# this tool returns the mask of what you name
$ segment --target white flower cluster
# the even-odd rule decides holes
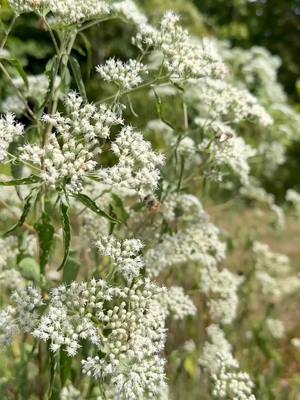
[[[202,116],[214,120],[220,120],[224,118],[233,122],[234,123],[238,123],[246,119],[256,120],[263,126],[267,126],[272,124],[272,119],[263,106],[260,105],[256,97],[245,89],[241,89],[233,86],[229,83],[223,80],[217,79],[212,79],[208,77],[197,81],[191,80],[185,95],[187,103],[193,103],[193,106],[198,109]]]
[[[216,267],[211,267],[201,269],[201,288],[203,292],[207,297],[207,302],[210,316],[214,322],[224,324],[230,324],[235,318],[239,301],[237,292],[240,285],[243,281],[243,278],[236,275],[225,269],[220,270]]]
[[[161,290],[151,283],[138,281],[129,288],[125,288],[122,294],[123,299],[120,305],[105,311],[99,312],[98,317],[105,325],[105,329],[110,332],[108,336],[102,338],[103,343],[102,350],[105,354],[104,358],[90,357],[82,362],[83,372],[96,378],[108,380],[112,383],[115,393],[114,398],[132,400],[143,398],[159,398],[159,395],[165,392],[166,388],[164,370],[164,360],[159,356],[159,352],[163,349],[165,337],[164,323],[166,315],[158,300],[161,295]]]
[[[18,77],[13,79],[13,83],[14,87],[18,89],[26,99],[32,99],[36,103],[41,103],[47,91],[49,85],[49,81],[45,74],[41,74],[39,75],[31,75],[27,76],[28,86],[26,86],[23,79]],[[18,116],[22,114],[25,111],[26,107],[23,101],[16,95],[10,95],[5,98],[1,105],[2,111],[6,113],[11,112]],[[60,81],[58,77],[55,82],[55,86],[57,87]]]
[[[253,243],[253,250],[255,257],[255,275],[262,288],[262,293],[266,296],[271,297],[272,300],[278,300],[284,296],[296,292],[300,286],[300,275],[292,275],[292,270],[289,258],[285,255],[279,253],[275,253],[271,251],[270,247],[266,244],[258,242]]]
[[[111,9],[107,1],[99,0],[49,0],[50,5],[50,9],[54,16],[56,22],[63,24],[72,24],[82,22],[82,21],[94,18],[98,18],[109,14]]]
[[[285,196],[286,200],[286,201],[291,203],[294,210],[297,216],[300,216],[300,194],[296,191],[292,189],[288,189]]]
[[[142,48],[154,47],[155,50],[159,50],[163,56],[163,64],[172,78],[177,79],[200,78],[200,77],[209,76],[223,77],[226,73],[226,69],[217,50],[211,41],[204,39],[201,45],[191,39],[187,31],[178,25],[179,17],[175,14],[171,12],[167,12],[162,19],[160,26],[158,30],[146,24],[139,27],[139,31],[135,41],[138,46]]]
[[[43,9],[43,8],[48,6],[50,0],[9,0],[9,2],[10,6],[14,9],[17,14],[19,14],[27,12],[36,11],[36,12]]]
[[[129,283],[134,277],[138,276],[141,269],[144,265],[143,259],[139,254],[143,246],[142,242],[137,239],[127,239],[120,241],[113,236],[101,236],[99,240],[97,240],[95,244],[101,255],[105,256],[109,256],[117,267],[120,272],[125,278]]]
[[[69,184],[72,190],[77,191],[81,190],[82,179],[95,169],[97,163],[93,158],[101,152],[101,140],[107,139],[110,134],[110,129],[112,125],[121,124],[122,120],[108,108],[104,104],[98,107],[92,104],[84,104],[83,99],[74,93],[70,93],[65,97],[66,117],[59,113],[52,115],[44,115],[43,120],[55,129],[50,132],[49,142],[44,148],[30,144],[25,145],[20,148],[20,159],[27,162],[30,162],[42,169],[40,174],[45,183],[54,188],[63,184]]]
[[[143,75],[147,74],[147,67],[141,63],[136,60],[131,59],[126,62],[122,62],[121,60],[116,60],[113,58],[107,60],[105,64],[97,66],[97,71],[101,77],[103,79],[108,82],[113,82],[118,86],[121,91],[129,91],[143,82],[142,74]]]
[[[213,166],[214,170],[218,169],[225,165],[229,167],[240,179],[242,184],[247,184],[249,180],[250,167],[248,163],[248,159],[256,155],[256,150],[247,144],[242,137],[238,137],[233,132],[232,135],[225,140],[215,140],[210,143],[208,139],[204,139],[198,147],[200,151],[208,153],[214,162]],[[220,133],[220,134],[222,138],[222,133]]]
[[[10,5],[18,14],[31,11],[38,12],[44,9],[50,10],[53,15],[55,22],[66,25],[83,22],[85,20],[103,16],[110,13],[111,9],[107,1],[97,0],[9,0]]]
[[[14,335],[16,335],[20,332],[26,332],[30,333],[36,326],[38,322],[39,316],[38,308],[43,305],[42,297],[39,291],[32,287],[27,287],[19,291],[14,292],[11,297],[11,298],[15,306],[8,306],[0,311],[0,345],[6,345],[10,343]]]
[[[146,25],[148,20],[147,19],[146,15],[142,13],[133,0],[122,0],[112,4],[112,9],[117,12],[124,16],[127,20],[131,21],[138,26],[141,25]]]
[[[7,155],[7,151],[9,147],[10,143],[11,143],[20,136],[24,133],[24,126],[16,121],[14,115],[10,113],[0,117],[0,162],[4,161]]]
[[[193,316],[197,314],[197,309],[190,297],[184,293],[183,287],[174,286],[169,288],[162,294],[160,302],[165,309],[168,315],[172,318],[176,320],[182,320],[188,316]]]
[[[185,230],[181,231],[172,235],[163,235],[163,241],[159,243],[153,248],[148,250],[145,255],[145,262],[147,273],[153,276],[157,276],[164,270],[174,265],[183,264],[190,262],[199,263],[205,266],[210,267],[215,265],[225,258],[225,244],[219,240],[219,231],[217,227],[211,223],[205,223],[192,225]]]
[[[113,152],[118,159],[118,163],[111,167],[101,169],[98,174],[99,178],[106,184],[117,190],[125,191],[129,194],[138,194],[143,197],[152,192],[157,188],[160,177],[159,168],[163,163],[165,157],[152,151],[150,142],[145,141],[141,133],[136,132],[132,127],[128,126],[123,128],[111,146]]]
[[[73,385],[70,384],[62,388],[60,395],[60,400],[83,400],[83,398],[81,395],[80,391],[73,386]]]
[[[239,370],[239,364],[232,354],[232,348],[230,344],[226,339],[223,332],[218,325],[211,325],[206,329],[210,340],[205,343],[202,356],[200,357],[199,362],[211,376],[213,384],[213,389],[212,393],[217,399],[240,400],[255,400],[255,396],[252,394],[254,385],[248,374]]]
[[[203,221],[203,222],[207,221],[208,217],[204,210],[202,205],[198,198],[191,194],[171,194],[166,200],[163,204],[162,211],[163,217],[169,224],[176,223],[176,225],[181,224],[191,224],[195,223],[195,221],[199,222]]]
[[[267,318],[266,321],[266,325],[270,333],[274,338],[278,339],[282,339],[285,335],[285,327],[282,321],[278,319],[271,318]]]

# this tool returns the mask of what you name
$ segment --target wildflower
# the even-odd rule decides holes
[[[213,266],[208,268],[203,268],[201,271],[201,288],[207,297],[209,313],[213,321],[218,323],[229,324],[232,322],[236,315],[238,304],[238,297],[237,292],[238,288],[243,281],[243,278],[235,275],[226,269],[220,271],[215,267]]]
[[[283,338],[285,335],[285,328],[283,323],[281,320],[272,318],[267,318],[266,323],[266,325],[269,331],[274,338],[279,339]]]
[[[125,278],[128,282],[132,281],[132,278],[138,276],[140,270],[144,265],[143,261],[139,253],[142,249],[143,245],[140,240],[136,239],[128,239],[121,241],[117,240],[114,236],[101,236],[96,242],[95,244],[101,255],[109,256],[117,267],[120,272]]]
[[[226,69],[214,45],[208,39],[204,39],[201,44],[195,43],[189,36],[188,32],[179,25],[178,26],[179,18],[175,13],[167,12],[162,19],[159,29],[157,30],[146,24],[139,27],[139,31],[134,42],[140,47],[154,47],[155,50],[159,50],[163,55],[163,64],[173,79],[179,79],[198,78],[206,76],[215,76],[222,77],[226,73]]]
[[[21,124],[16,122],[13,114],[9,113],[0,118],[0,162],[3,162],[6,158],[9,145],[16,139],[24,133],[24,126]]]
[[[190,297],[185,294],[182,287],[173,286],[167,289],[163,294],[160,301],[163,307],[165,307],[167,312],[170,316],[176,320],[181,320],[188,316],[193,316],[196,314],[197,310],[193,302]]]
[[[124,190],[132,194],[138,194],[143,198],[148,194],[154,191],[157,187],[160,176],[158,168],[162,165],[164,159],[162,155],[158,154],[151,150],[151,144],[143,139],[142,135],[131,127],[124,127],[116,138],[111,147],[113,152],[118,158],[118,163],[109,168],[104,168],[100,170],[98,175],[101,180],[106,184],[117,190]]]
[[[100,65],[96,68],[101,78],[108,82],[112,82],[116,84],[122,91],[129,91],[143,82],[142,74],[147,74],[147,68],[141,63],[135,60],[131,59],[125,63],[119,60],[112,59],[106,61],[105,65]]]

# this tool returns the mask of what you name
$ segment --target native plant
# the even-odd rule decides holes
[[[211,38],[194,38],[180,25],[180,18],[171,11],[162,16],[160,24],[155,27],[131,0],[101,1],[9,0],[14,16],[2,40],[0,55],[0,69],[7,86],[1,105],[0,133],[1,191],[0,195],[2,236],[0,240],[0,279],[2,308],[0,312],[0,346],[12,355],[7,361],[16,375],[0,381],[1,399],[157,399],[176,398],[175,382],[166,373],[174,368],[166,343],[174,319],[182,327],[197,329],[198,313],[204,313],[198,345],[190,340],[181,349],[171,349],[178,375],[188,354],[196,358],[199,386],[209,387],[210,393],[203,391],[203,398],[254,400],[258,392],[253,371],[244,371],[226,334],[238,316],[241,327],[251,316],[252,294],[258,291],[254,302],[261,296],[269,317],[264,327],[279,339],[283,334],[282,324],[269,311],[268,305],[296,292],[300,286],[287,257],[274,253],[264,244],[252,241],[251,269],[239,274],[222,266],[227,255],[224,234],[211,220],[200,201],[210,196],[210,189],[227,190],[232,198],[250,198],[269,206],[282,224],[282,211],[259,184],[261,168],[251,177],[251,159],[257,159],[269,167],[268,173],[272,174],[278,165],[272,157],[262,160],[268,149],[261,143],[249,140],[252,130],[275,132],[271,140],[275,144],[278,125],[272,130],[276,116],[271,98],[267,94],[253,93],[251,77],[255,71],[240,49],[240,65],[234,52]],[[99,83],[98,99],[90,101],[86,80],[76,56],[79,40],[89,41],[86,31],[92,26],[109,28],[110,19],[130,25],[134,32],[131,44],[135,58],[121,60],[113,57],[93,67]],[[5,47],[16,22],[28,12],[34,13],[51,39],[55,54],[44,67],[44,74],[27,76],[21,64]],[[239,312],[239,296],[246,301],[249,313]],[[259,341],[263,327],[254,326],[253,334]],[[275,83],[277,65],[274,65],[272,77]],[[277,103],[286,102],[282,95]]]

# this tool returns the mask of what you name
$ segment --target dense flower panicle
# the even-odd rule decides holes
[[[263,106],[260,105],[256,97],[246,90],[235,87],[223,80],[217,79],[205,78],[198,81],[191,80],[191,81],[187,88],[185,96],[187,102],[199,110],[201,116],[214,120],[220,120],[225,117],[234,123],[238,123],[246,119],[253,119],[258,121],[263,126],[267,126],[272,124],[272,119]]]
[[[142,76],[147,74],[147,70],[146,66],[139,62],[133,59],[128,60],[126,63],[120,60],[116,60],[113,58],[108,60],[107,60],[105,64],[97,66],[97,71],[101,77],[103,79],[108,82],[112,82],[116,84],[121,90],[127,91],[137,86],[143,82],[143,78]]]
[[[111,331],[110,335],[102,339],[104,343],[103,350],[106,354],[105,358],[90,357],[82,362],[83,372],[98,379],[109,379],[114,388],[115,398],[126,399],[155,398],[166,389],[164,369],[164,360],[157,354],[163,349],[165,338],[165,322],[166,315],[164,309],[160,306],[159,301],[161,290],[148,281],[138,281],[130,288],[124,288],[124,299],[120,305],[99,314],[99,319],[106,323],[106,328]]]
[[[62,388],[60,395],[60,400],[83,400],[83,398],[81,395],[80,391],[77,389],[71,384],[68,385]]]
[[[291,203],[298,217],[299,215],[300,217],[300,194],[296,191],[292,189],[288,189],[285,196],[286,200],[286,201]]]
[[[208,217],[199,199],[195,196],[191,194],[171,194],[165,201],[161,210],[164,218],[168,223],[172,224],[174,223],[182,225],[191,224],[195,224],[195,221],[200,222],[208,222]]]
[[[182,287],[173,286],[173,287],[168,288],[166,292],[162,296],[160,301],[163,307],[165,307],[168,315],[172,318],[176,320],[181,320],[188,316],[192,316],[196,315],[197,309],[190,297],[184,293],[184,291]]]
[[[278,300],[284,296],[296,292],[300,286],[300,275],[292,275],[292,270],[289,258],[285,255],[279,253],[275,253],[271,251],[270,247],[266,244],[254,241],[253,250],[255,257],[255,278],[259,281],[262,288],[262,291],[265,296],[270,296],[274,300]]]
[[[137,239],[128,239],[121,241],[117,240],[114,236],[101,236],[99,240],[97,240],[95,244],[101,255],[105,256],[109,256],[117,267],[121,274],[125,277],[127,281],[131,281],[135,277],[139,275],[140,270],[144,265],[142,258],[139,254],[143,247],[143,245],[141,241]]]
[[[213,385],[212,394],[219,399],[242,400],[255,400],[255,396],[252,394],[254,385],[247,373],[239,371],[239,364],[232,354],[232,347],[225,337],[224,332],[216,325],[210,325],[207,330],[207,332],[210,340],[205,343],[202,356],[200,357],[199,362],[211,376]]]
[[[214,322],[224,324],[230,324],[235,318],[239,301],[237,292],[239,287],[243,281],[243,277],[235,275],[226,269],[218,270],[218,267],[210,267],[201,269],[201,288],[203,292],[207,297],[207,302],[210,316]]]
[[[104,281],[91,280],[93,281],[80,283],[74,282],[68,287],[62,285],[52,291],[50,306],[46,314],[43,315],[39,324],[32,334],[44,341],[50,340],[51,344],[51,350],[55,352],[64,345],[66,350],[70,356],[74,356],[77,352],[81,345],[81,340],[85,339],[96,345],[100,344],[100,333],[92,319],[93,313],[101,312],[104,301],[110,301],[119,294],[119,290],[108,287]]]
[[[175,79],[179,79],[198,78],[206,76],[212,76],[221,77],[225,75],[226,69],[217,50],[211,41],[205,38],[201,44],[194,42],[185,29],[178,25],[179,17],[175,14],[171,12],[167,12],[162,19],[159,29],[155,29],[147,24],[139,27],[140,29],[135,41],[139,47],[151,47],[162,52],[163,56],[163,63],[171,77]]]
[[[30,144],[26,144],[20,148],[20,158],[24,161],[30,162],[42,169],[40,174],[45,183],[54,188],[60,185],[65,184],[69,185],[72,190],[79,191],[82,189],[82,180],[90,173],[95,170],[97,163],[94,158],[101,152],[101,140],[107,139],[110,135],[110,127],[122,123],[122,119],[104,105],[98,106],[89,103],[85,104],[82,98],[74,93],[70,93],[65,97],[66,117],[60,113],[52,115],[43,115],[43,121],[49,124],[53,127],[49,137],[49,141],[44,148]]]
[[[278,339],[282,339],[285,335],[285,328],[284,324],[281,320],[272,318],[270,318],[270,317],[266,319],[266,325],[269,331],[274,338]]]
[[[233,133],[232,136],[225,140],[216,140],[210,143],[208,139],[203,140],[199,146],[199,150],[204,152],[208,152],[212,158],[213,162],[214,162],[213,167],[214,169],[219,168],[225,165],[232,169],[233,172],[240,177],[240,179],[243,184],[247,184],[249,180],[250,167],[248,163],[248,159],[256,155],[256,150],[247,144],[242,137],[238,137]]]
[[[140,25],[144,25],[148,23],[148,20],[145,14],[142,13],[136,4],[133,0],[122,0],[112,4],[112,9],[115,11],[119,13],[123,16],[130,21],[131,21],[138,26]]]
[[[0,311],[0,344],[4,344],[6,345],[10,343],[14,335],[16,335],[20,332],[30,333],[37,325],[39,318],[38,308],[43,305],[42,298],[40,292],[36,289],[30,286],[13,293],[11,297],[14,306],[8,306]]]
[[[14,115],[10,113],[0,117],[0,162],[3,162],[6,158],[9,145],[16,139],[24,133],[24,126],[16,121]]]
[[[164,160],[163,156],[152,151],[150,142],[145,141],[142,135],[131,127],[124,127],[116,138],[111,147],[118,160],[117,164],[109,168],[104,168],[98,172],[99,178],[106,184],[117,190],[122,190],[126,191],[130,194],[137,194],[143,197],[152,192],[156,189],[160,178],[160,174],[158,168],[162,166]]]
[[[164,235],[163,241],[147,251],[145,255],[145,263],[147,273],[152,276],[157,276],[164,270],[174,265],[182,264],[189,262],[199,263],[208,267],[215,265],[225,257],[225,244],[219,240],[219,231],[217,227],[210,223],[205,223],[189,227],[186,231],[181,231],[172,235]]]
[[[48,6],[49,6],[51,0],[9,0],[9,2],[10,6],[14,9],[17,14],[34,11],[37,12]]]

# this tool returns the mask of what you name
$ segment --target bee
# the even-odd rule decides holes
[[[144,199],[144,202],[146,206],[150,212],[150,213],[155,214],[159,212],[161,208],[161,203],[154,197],[150,195],[146,195]]]

